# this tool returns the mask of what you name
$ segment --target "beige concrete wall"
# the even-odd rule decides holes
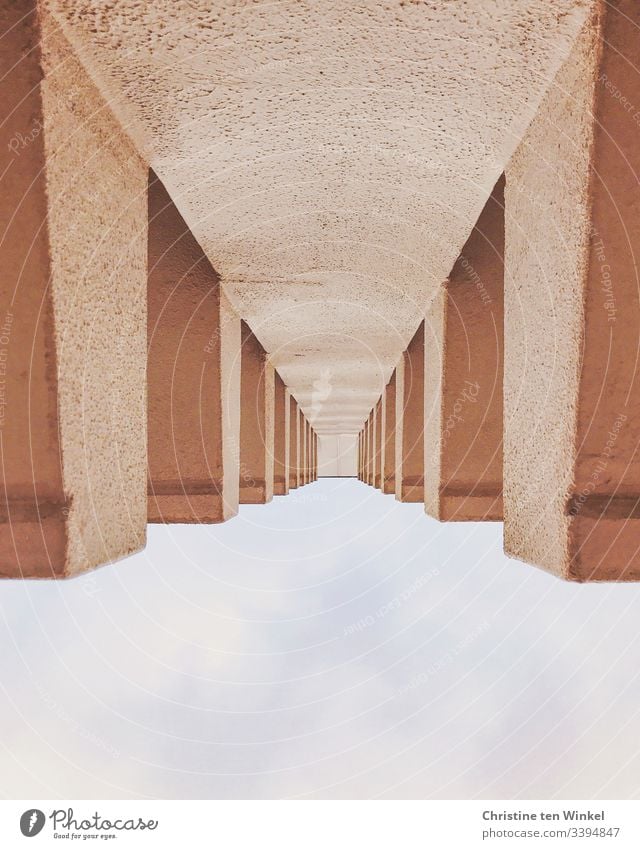
[[[359,435],[351,434],[326,434],[320,436],[318,440],[318,477],[353,477],[358,475],[358,451]]]

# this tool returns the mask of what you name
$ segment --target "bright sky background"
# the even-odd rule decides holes
[[[242,507],[240,516],[222,526],[151,526],[145,552],[68,582],[5,582],[0,584],[0,686],[0,793],[7,798],[270,798],[275,797],[636,798],[640,791],[640,585],[570,585],[502,555],[501,524],[440,524],[425,517],[421,505],[402,505],[354,480],[322,480],[264,507]]]

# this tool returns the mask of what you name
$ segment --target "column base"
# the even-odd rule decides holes
[[[443,521],[503,521],[503,499],[501,490],[480,491],[470,492],[457,490],[453,488],[443,488],[440,493],[437,515],[427,507],[426,512],[434,518]]]
[[[250,486],[240,486],[240,504],[264,504],[270,502],[272,497],[267,497],[267,490],[265,482],[256,482]]]
[[[67,564],[67,519],[69,504],[64,502],[15,500],[4,502],[0,524],[0,578],[31,578],[48,579],[65,577]]]
[[[223,498],[220,491],[220,485],[213,482],[204,482],[199,485],[188,481],[182,482],[159,482],[148,486],[147,508],[148,512],[147,523],[158,524],[185,524],[218,523],[230,518],[229,512],[225,515]]]

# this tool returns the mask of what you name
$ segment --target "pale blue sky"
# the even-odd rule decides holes
[[[420,505],[403,505],[353,480],[322,480],[264,507],[242,507],[240,516],[222,526],[150,527],[147,549],[139,555],[69,582],[5,582],[0,584],[1,688],[0,793],[9,798],[183,797],[187,798],[356,797],[626,798],[639,795],[640,662],[640,585],[570,585],[502,555],[501,524],[440,524],[425,517]]]

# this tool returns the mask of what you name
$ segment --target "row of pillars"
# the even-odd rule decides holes
[[[0,141],[0,267],[0,460],[2,464],[0,511],[0,575],[6,577],[66,577],[127,555],[145,546],[147,522],[221,522],[238,513],[238,504],[261,504],[317,479],[317,435],[254,333],[229,304],[215,270],[179,212],[177,203],[140,155],[44,4],[0,2],[0,98],[5,112]]]
[[[430,303],[425,317],[403,354],[359,435],[359,478],[402,501],[424,502],[426,514],[443,521],[503,521],[505,553],[574,581],[640,580],[640,274],[640,143],[640,72],[637,64],[640,5],[629,0],[598,4],[502,177],[498,181],[449,276]]]

